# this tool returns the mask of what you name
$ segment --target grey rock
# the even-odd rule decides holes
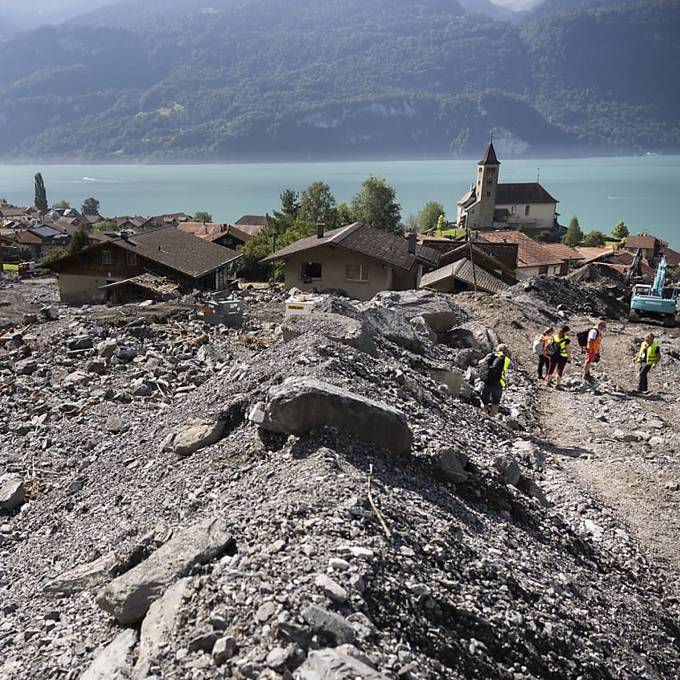
[[[376,307],[368,309],[364,312],[363,316],[378,334],[399,346],[414,352],[421,352],[423,349],[423,343],[416,332],[412,324],[407,321],[404,316],[394,311],[382,308]],[[436,333],[433,341],[436,342]]]
[[[445,370],[431,369],[430,372],[431,377],[438,382],[444,385],[452,396],[456,397],[460,396],[462,387],[464,380],[464,375],[462,371],[458,369]]]
[[[89,563],[74,568],[59,576],[46,585],[45,590],[48,594],[61,596],[92,589],[100,586],[108,579],[117,565],[116,553],[110,552]]]
[[[125,426],[121,418],[117,416],[112,415],[107,418],[105,426],[108,431],[115,434],[124,431]]]
[[[289,378],[281,384],[270,389],[265,404],[261,427],[274,432],[301,435],[321,426],[331,426],[355,436],[367,442],[371,442],[396,455],[404,455],[410,451],[413,437],[404,414],[392,407],[311,378]]]
[[[266,623],[274,614],[276,610],[276,606],[274,602],[269,601],[262,604],[255,613],[255,617],[258,622],[262,623]]]
[[[465,482],[468,478],[468,474],[465,469],[467,461],[464,455],[452,449],[445,449],[438,452],[435,457],[435,464],[438,470],[445,479],[454,483],[458,483]]]
[[[315,333],[322,335],[335,342],[349,346],[368,354],[374,354],[376,350],[371,331],[372,327],[361,321],[337,314],[327,313],[314,313],[310,315],[292,316],[286,317],[282,326],[282,333],[284,342],[288,342],[300,336]]]
[[[449,331],[446,335],[446,341],[447,345],[457,348],[464,349],[472,349],[484,354],[494,351],[501,341],[497,333],[492,329],[484,325],[477,321],[469,321]]]
[[[336,649],[324,649],[310,652],[304,664],[299,667],[295,675],[296,680],[358,680],[386,680],[386,676],[350,655]]]
[[[38,361],[29,358],[18,362],[15,365],[15,371],[17,375],[32,375],[38,368]]]
[[[356,636],[354,629],[350,623],[341,616],[316,605],[309,605],[301,611],[302,617],[315,633],[320,635],[336,645],[348,643],[353,644],[355,640]]]
[[[143,677],[147,674],[149,666],[152,660],[157,657],[168,643],[179,622],[180,609],[189,593],[192,579],[188,577],[180,580],[167,589],[161,598],[157,600],[150,606],[141,626],[138,659],[135,669],[136,674]]]
[[[80,350],[91,349],[93,346],[93,342],[92,338],[88,335],[81,335],[71,338],[67,343],[67,348],[70,350]]]
[[[137,642],[137,632],[131,628],[122,632],[106,647],[98,654],[90,666],[81,677],[81,680],[125,680],[129,678],[132,667],[131,661],[134,648]]]
[[[292,644],[287,647],[274,647],[268,654],[265,662],[268,667],[275,670],[284,668],[295,652],[295,648]]]
[[[227,636],[217,640],[214,645],[212,651],[212,655],[216,664],[220,665],[224,663],[235,655],[238,647],[235,638]]]
[[[528,496],[537,500],[543,507],[549,507],[550,504],[542,490],[535,481],[521,474],[519,481],[516,485],[519,490]]]
[[[200,651],[211,652],[220,636],[218,632],[211,629],[195,631],[190,640],[188,646],[188,652]]]
[[[86,370],[90,373],[101,375],[106,374],[107,367],[106,362],[102,359],[95,359],[87,363]]]
[[[435,344],[438,342],[438,334],[430,327],[425,318],[421,316],[410,318],[410,324],[416,335]]]
[[[215,421],[195,420],[174,435],[170,445],[179,456],[188,456],[201,449],[216,443],[222,437],[225,427],[224,421],[219,420]]]
[[[325,574],[318,574],[315,580],[315,585],[335,603],[345,603],[348,599],[348,593],[342,586]]]
[[[508,485],[517,486],[521,476],[521,470],[516,460],[511,456],[507,454],[503,454],[496,457],[493,464],[496,469],[500,473],[504,483]]]
[[[149,557],[129,571],[115,579],[100,592],[97,598],[97,602],[101,608],[110,613],[122,624],[132,624],[142,619],[153,602],[157,600],[173,582],[185,576],[194,565],[206,563],[225,553],[233,543],[232,537],[225,529],[222,520],[211,518],[181,531]]]
[[[0,475],[0,509],[11,512],[19,508],[26,500],[23,480],[19,475],[13,474]]]
[[[118,341],[114,339],[108,339],[101,342],[97,345],[96,349],[100,357],[105,358],[111,358],[114,354],[118,346]]]
[[[43,318],[48,321],[53,321],[59,319],[59,312],[57,308],[51,305],[41,308],[40,313]]]

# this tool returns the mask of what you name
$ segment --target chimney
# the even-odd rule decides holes
[[[326,224],[322,222],[318,222],[317,225],[317,238],[320,239],[324,237],[325,225]]]
[[[416,232],[410,232],[407,237],[408,241],[408,250],[409,254],[416,254],[417,236]]]

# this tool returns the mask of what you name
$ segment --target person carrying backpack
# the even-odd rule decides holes
[[[571,340],[567,334],[569,330],[569,326],[561,326],[553,337],[547,349],[547,352],[550,358],[550,362],[546,379],[546,383],[549,387],[552,382],[552,376],[556,373],[556,385],[559,389],[565,367],[569,360],[569,347]]]
[[[539,380],[544,379],[544,368],[547,372],[549,365],[550,359],[547,353],[548,346],[551,343],[554,330],[553,328],[546,328],[541,335],[537,335],[533,344],[533,349],[538,358],[537,370]]]
[[[509,348],[504,344],[499,344],[494,353],[489,355],[485,358],[484,363],[488,369],[484,378],[484,386],[482,392],[481,398],[484,408],[491,417],[496,417],[498,413],[499,407],[502,397],[503,391],[507,386],[507,373],[511,363],[511,356]]]
[[[637,392],[643,394],[648,393],[648,376],[651,370],[655,369],[661,360],[661,352],[653,334],[650,333],[646,336],[641,345],[635,360],[639,365],[639,379]]]
[[[583,375],[583,380],[589,382],[593,380],[590,374],[590,369],[593,363],[599,362],[600,357],[603,332],[606,328],[606,323],[600,320],[596,325],[588,331],[585,346],[585,357]]]

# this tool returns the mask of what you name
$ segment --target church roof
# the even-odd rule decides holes
[[[492,142],[490,142],[482,158],[479,162],[479,165],[501,165],[497,158],[496,152]]]
[[[496,201],[496,205],[515,204],[525,203],[528,204],[535,204],[544,203],[551,204],[560,202],[552,196],[538,183],[499,183],[497,186]]]

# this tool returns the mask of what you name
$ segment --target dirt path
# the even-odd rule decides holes
[[[621,390],[634,387],[636,374],[630,360],[638,336],[647,331],[647,327],[610,324],[604,347],[602,363],[592,373],[598,380],[594,388],[584,388],[580,379],[580,359],[568,366],[572,379],[566,389],[560,391],[539,385],[538,412],[541,434],[554,448],[555,453],[574,477],[605,504],[612,508],[646,549],[650,557],[672,577],[680,585],[680,406],[677,387],[680,377],[678,363],[669,359],[653,374],[651,384],[653,395],[646,398],[632,396]]]

